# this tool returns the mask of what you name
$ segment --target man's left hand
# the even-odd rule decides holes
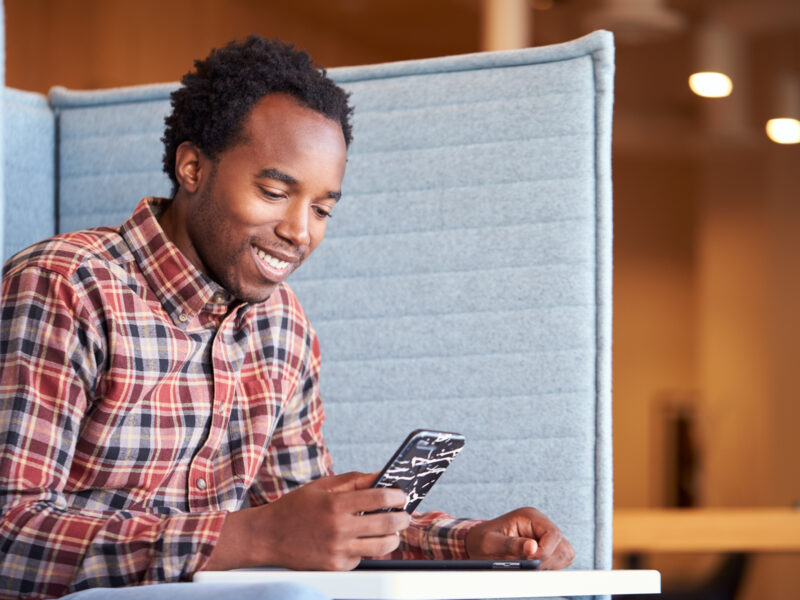
[[[470,559],[495,559],[499,560],[518,559],[539,559],[541,563],[540,569],[560,569],[568,566],[573,562],[575,554],[571,545],[561,532],[544,514],[533,508],[526,507],[515,510],[492,520],[481,523],[471,528],[467,534],[465,544]]]

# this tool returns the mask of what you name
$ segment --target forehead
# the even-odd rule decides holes
[[[247,137],[251,136],[288,137],[300,138],[305,137],[332,137],[335,141],[338,137],[344,143],[344,135],[339,123],[323,114],[303,105],[292,96],[282,93],[271,93],[264,97],[255,104],[245,119],[242,125],[242,132]]]
[[[242,134],[238,143],[230,149],[230,154],[237,155],[238,159],[257,164],[258,168],[282,168],[290,171],[307,169],[306,174],[337,176],[343,178],[347,150],[342,129],[339,123],[316,111],[302,105],[294,98],[286,94],[274,93],[266,96],[256,103],[242,125]]]

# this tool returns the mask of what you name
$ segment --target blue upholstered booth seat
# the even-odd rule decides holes
[[[351,92],[357,116],[342,200],[336,208],[325,243],[291,281],[320,336],[323,354],[322,391],[328,415],[326,432],[338,470],[377,470],[409,430],[419,427],[459,430],[467,436],[466,448],[420,508],[486,518],[521,505],[534,505],[551,515],[577,547],[576,568],[611,567],[611,442],[610,387],[611,245],[610,146],[613,49],[610,33],[599,32],[573,42],[542,48],[331,70],[330,74]],[[60,231],[121,222],[143,195],[167,195],[171,186],[161,170],[161,137],[172,84],[93,92],[54,89],[49,98],[54,120],[45,100],[14,92],[6,97],[6,255],[54,230],[54,206]],[[47,165],[39,180],[29,169],[40,162]]]

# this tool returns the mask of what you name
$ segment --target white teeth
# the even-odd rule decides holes
[[[285,261],[280,260],[268,254],[261,249],[260,248],[256,248],[257,253],[260,258],[274,268],[280,270],[282,270],[287,267],[289,263]]]

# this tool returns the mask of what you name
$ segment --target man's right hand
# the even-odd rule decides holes
[[[406,500],[404,492],[399,489],[370,487],[376,475],[355,472],[321,478],[303,486],[270,503],[228,514],[216,546],[203,570],[223,570],[246,567],[277,566],[300,570],[349,570],[355,567],[363,556],[383,556],[398,547],[399,541],[398,533],[408,527],[411,518],[405,511],[362,514],[386,508],[402,508]]]

